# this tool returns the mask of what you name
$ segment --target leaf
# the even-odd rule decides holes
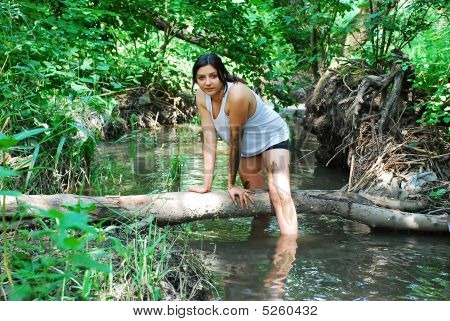
[[[62,136],[58,145],[55,157],[55,166],[57,165],[62,151],[63,146],[67,138],[64,135],[63,138]]]
[[[121,83],[115,82],[111,82],[111,86],[112,85],[114,89],[119,89],[123,87]]]
[[[39,210],[39,214],[45,217],[56,219],[63,219],[64,215],[65,214],[60,212],[60,211],[53,209],[51,209],[47,211],[45,210]]]
[[[83,280],[82,295],[85,299],[89,294],[91,290],[92,284],[91,278],[91,274],[89,270],[86,270],[84,276]]]
[[[82,249],[84,245],[84,244],[83,240],[81,240],[75,237],[71,236],[72,237],[67,237],[62,240],[62,244],[66,249],[77,250]]]
[[[0,196],[6,196],[19,197],[23,195],[23,194],[17,191],[13,190],[3,190],[1,191],[0,192]]]
[[[440,188],[442,189],[439,189],[435,191],[430,192],[429,195],[431,197],[435,199],[438,199],[444,195],[447,191],[445,188]]]
[[[71,126],[77,129],[83,133],[86,137],[89,137],[93,139],[94,140],[95,140],[91,133],[83,126],[81,124],[75,123],[71,123]]]
[[[384,15],[384,10],[385,9],[381,10],[372,14],[371,13],[368,17],[370,18],[368,19],[374,19],[382,15],[383,13]]]
[[[27,138],[50,130],[50,128],[37,128],[35,129],[29,130],[13,135],[13,138],[18,141],[20,141]]]
[[[24,189],[26,190],[33,173],[32,170],[34,167],[39,154],[40,146],[41,145],[37,144],[34,151],[32,156],[31,163],[30,163],[27,175],[25,182],[25,186]]]
[[[126,251],[123,245],[119,239],[114,237],[111,237],[109,238],[112,244],[112,248],[120,254],[122,255],[126,254]]]
[[[88,224],[88,218],[87,213],[70,212],[62,215],[59,220],[58,229],[62,230],[71,229],[79,230],[92,233],[92,234],[96,234],[96,232],[95,228],[94,228]]]
[[[78,93],[83,93],[81,92],[89,91],[89,88],[84,85],[80,85],[72,82],[70,85],[70,87]]]
[[[93,84],[94,82],[95,81],[91,78],[87,78],[83,77],[79,79],[80,81],[85,83],[89,83]]]
[[[64,205],[63,207],[68,209],[71,211],[75,212],[80,213],[83,211],[88,211],[86,212],[92,211],[96,209],[96,204],[94,203],[84,204],[86,203],[79,202],[78,204],[74,206],[70,205]]]
[[[111,272],[111,269],[106,265],[100,263],[94,260],[87,255],[85,254],[74,254],[69,257],[69,258],[75,266],[89,268],[87,269],[92,269],[100,271],[107,273]]]
[[[2,166],[0,166],[0,179],[7,177],[17,176],[21,174],[17,171],[6,169]]]
[[[108,71],[110,67],[110,65],[105,63],[101,63],[95,68],[98,70],[104,71]]]
[[[90,58],[85,58],[83,61],[83,63],[80,67],[81,70],[91,70],[93,69],[91,65],[93,62],[94,61]]]
[[[32,290],[30,285],[29,284],[17,285],[17,283],[13,289],[12,287],[12,292],[9,294],[8,299],[10,301],[19,301],[28,300],[32,298],[33,291]]]
[[[17,145],[18,141],[18,140],[12,137],[0,133],[0,150],[5,150],[9,148]]]

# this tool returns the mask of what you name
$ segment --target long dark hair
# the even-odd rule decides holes
[[[204,66],[209,65],[213,66],[217,70],[219,79],[224,85],[224,94],[228,88],[227,82],[240,82],[246,84],[246,82],[242,79],[229,73],[225,67],[220,57],[213,53],[207,53],[209,54],[204,54],[199,57],[195,62],[192,71],[192,89],[196,83],[196,76],[198,69]]]

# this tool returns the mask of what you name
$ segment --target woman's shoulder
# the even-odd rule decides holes
[[[230,90],[228,95],[229,99],[236,100],[248,99],[250,98],[252,93],[249,87],[245,84],[240,82],[235,82],[237,83],[233,83],[233,85],[228,89]]]

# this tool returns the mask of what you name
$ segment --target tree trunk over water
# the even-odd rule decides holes
[[[203,194],[184,192],[165,193],[153,195],[115,196],[96,197],[90,196],[81,196],[70,194],[42,195],[25,195],[17,198],[13,197],[6,197],[6,209],[8,218],[12,216],[22,207],[27,206],[46,210],[53,209],[61,209],[63,205],[75,205],[79,201],[85,204],[95,204],[97,208],[90,213],[94,219],[100,219],[115,216],[119,219],[123,217],[145,219],[154,216],[160,224],[175,224],[204,219],[219,218],[227,218],[264,215],[269,213],[274,214],[267,191],[259,190],[254,196],[255,204],[248,209],[240,209],[233,204],[227,192],[219,191]],[[354,193],[313,190],[308,191],[297,190],[291,192],[298,213],[307,213],[329,215],[336,215],[365,224],[371,227],[402,230],[439,232],[448,232],[448,215],[428,215],[405,212],[376,206],[370,199]],[[413,202],[393,204],[399,208],[419,209],[421,205]]]

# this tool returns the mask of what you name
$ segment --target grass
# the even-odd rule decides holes
[[[181,155],[180,148],[180,143],[178,143],[177,153],[174,148],[172,144],[171,149],[169,163],[169,168],[168,173],[166,179],[166,185],[169,189],[178,191],[180,187],[179,185],[181,178],[183,168],[187,167],[187,162],[183,155]]]
[[[45,133],[48,129],[37,129],[10,136],[0,134],[0,149],[3,166],[0,166],[0,175],[2,190],[2,227],[3,245],[2,266],[0,270],[0,297],[5,300],[171,300],[207,299],[213,288],[210,281],[213,277],[198,257],[187,246],[190,228],[161,228],[153,221],[147,221],[146,228],[139,228],[131,221],[120,222],[116,219],[124,217],[119,213],[111,213],[111,218],[100,222],[92,222],[90,213],[96,208],[90,205],[78,204],[66,207],[64,211],[54,210],[45,211],[33,209],[30,222],[30,209],[25,209],[7,221],[5,202],[6,195],[19,196],[20,192],[4,190],[7,183],[25,173],[29,173],[35,169],[28,167],[23,174],[6,165],[6,158],[13,149],[21,148],[18,144],[30,138],[37,139],[39,135]],[[102,177],[96,186],[101,195],[104,191],[101,186]],[[39,159],[36,155],[34,163]]]
[[[145,229],[134,228],[128,222],[104,227],[89,222],[88,214],[92,207],[79,204],[64,214],[58,211],[41,211],[34,215],[32,224],[22,224],[4,234],[8,239],[5,250],[9,255],[9,273],[6,262],[0,272],[0,292],[5,300],[163,300],[173,299],[182,300],[207,298],[213,289],[210,281],[212,277],[198,257],[190,252],[187,246],[188,233],[180,228],[159,228],[153,220]]]

